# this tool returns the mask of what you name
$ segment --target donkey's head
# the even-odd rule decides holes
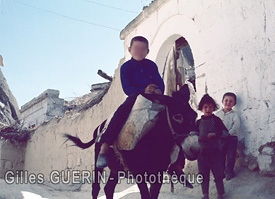
[[[173,93],[172,97],[164,95],[152,94],[143,94],[144,97],[150,100],[154,103],[165,105],[167,108],[168,114],[167,112],[168,123],[176,138],[176,142],[182,146],[187,158],[191,160],[194,159],[199,150],[198,148],[194,149],[191,147],[194,145],[187,146],[186,142],[184,142],[185,138],[189,137],[198,136],[194,134],[189,136],[189,133],[194,130],[197,113],[189,106],[190,92],[188,87],[185,83],[180,90]],[[194,138],[192,143],[196,146],[196,138]]]

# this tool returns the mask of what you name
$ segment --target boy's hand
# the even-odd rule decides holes
[[[198,139],[199,142],[203,141],[205,139],[201,136],[199,136]]]
[[[217,136],[216,135],[215,133],[210,133],[207,135],[208,139],[210,139]]]
[[[145,89],[145,93],[154,93],[156,88],[159,87],[157,85],[153,84],[149,84]]]
[[[156,94],[162,94],[161,90],[159,89],[155,89],[154,92]]]

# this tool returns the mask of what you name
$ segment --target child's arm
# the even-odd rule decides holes
[[[200,119],[195,122],[195,126],[194,131],[199,133],[199,127]]]
[[[224,124],[220,118],[216,116],[215,124],[217,127],[217,132],[215,132],[217,137],[221,137],[223,135],[223,131],[227,131],[228,133],[228,131]]]
[[[236,112],[235,112],[232,119],[233,119],[233,124],[231,129],[229,129],[229,134],[232,135],[237,135],[238,137],[238,133],[240,129],[240,118]]]
[[[159,90],[160,90],[163,95],[164,91],[165,88],[163,80],[160,75],[158,71],[158,68],[156,64],[155,63],[151,64],[153,65],[152,70],[152,75],[153,83],[157,85]]]
[[[194,132],[195,131],[196,132],[198,132],[199,138],[198,136],[198,141],[202,141],[205,139],[201,136],[200,135],[199,127],[200,121],[200,119],[196,121],[195,126]]]

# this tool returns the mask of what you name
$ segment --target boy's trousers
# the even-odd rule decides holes
[[[236,136],[230,136],[230,137],[223,139],[221,139],[221,147],[222,159],[222,163],[223,171],[226,176],[233,177],[235,176],[234,172],[234,168],[235,164],[236,156],[238,141],[238,137]]]
[[[218,194],[224,194],[223,174],[222,168],[221,165],[221,153],[219,149],[206,149],[206,152],[204,149],[199,156],[198,161],[198,165],[199,173],[203,175],[203,181],[201,185],[203,194],[209,194],[210,169],[211,170],[214,176],[217,190]]]
[[[102,136],[100,140],[100,143],[106,143],[110,145],[112,145],[114,141],[115,141],[123,126],[127,120],[129,115],[136,100],[137,96],[138,95],[132,95],[127,97],[123,104],[121,104],[114,114],[106,130]]]

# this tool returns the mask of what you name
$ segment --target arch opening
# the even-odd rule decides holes
[[[166,89],[165,90],[165,94],[171,96],[173,92],[179,90],[184,84],[188,84],[190,92],[190,104],[195,110],[197,106],[196,99],[196,82],[195,63],[193,55],[192,50],[188,42],[183,36],[177,35],[173,35],[166,40],[162,45],[159,51],[156,61],[158,65],[163,67],[159,69],[165,84]]]

